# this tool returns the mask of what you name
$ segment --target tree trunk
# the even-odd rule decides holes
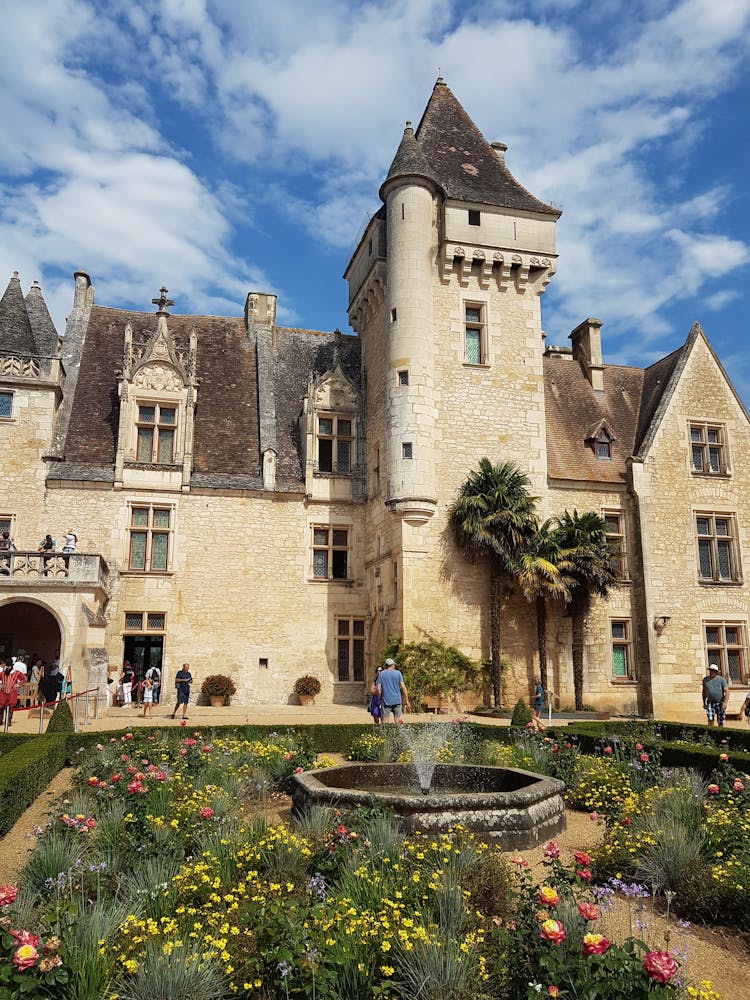
[[[584,630],[585,608],[574,600],[572,610],[572,652],[575,705],[577,711],[583,710],[583,667],[584,645]]]
[[[539,674],[542,687],[546,693],[548,684],[547,661],[546,636],[546,601],[543,595],[539,594],[536,599],[536,613],[537,637],[539,660]]]
[[[501,575],[499,562],[497,558],[490,556],[490,641],[491,663],[491,675],[493,691],[493,707],[501,708],[500,637],[500,611],[499,607]]]

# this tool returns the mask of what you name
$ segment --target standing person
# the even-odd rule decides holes
[[[373,720],[376,725],[381,723],[381,697],[382,691],[379,681],[380,674],[382,673],[382,668],[378,666],[377,671],[370,689],[371,696],[368,708],[368,712],[373,716]]]
[[[78,539],[76,533],[69,529],[65,534],[64,539],[64,544],[62,550],[63,553],[71,553],[75,552]]]
[[[159,705],[159,700],[161,684],[161,671],[159,667],[155,665],[151,665],[146,673],[145,677],[151,681],[153,690],[153,704]]]
[[[38,684],[38,689],[37,700],[42,705],[50,705],[55,702],[59,693],[60,689],[56,680],[52,673],[51,668],[43,668]]]
[[[143,682],[142,695],[143,693],[143,718],[152,717],[154,689],[152,682],[147,676]]]
[[[724,725],[726,709],[729,695],[729,686],[727,681],[719,672],[719,666],[715,663],[711,663],[708,668],[709,676],[702,679],[702,698],[709,726],[714,726],[715,721],[720,728]]]
[[[120,682],[122,687],[122,694],[123,698],[122,703],[123,707],[128,706],[132,703],[132,688],[135,677],[135,673],[132,666],[129,661],[125,660],[123,666]]]
[[[182,704],[182,718],[187,719],[187,708],[190,696],[190,689],[193,679],[189,669],[189,663],[184,663],[175,676],[176,700],[176,704],[170,718],[174,719],[178,708]]]
[[[0,572],[4,575],[10,575],[10,554],[16,551],[16,547],[12,539],[9,534],[9,531],[5,530],[0,535]]]
[[[402,714],[402,706],[407,712],[411,711],[407,689],[404,682],[403,676],[397,668],[394,659],[387,658],[384,667],[379,676],[378,681],[381,691],[381,715],[382,721],[387,722],[392,714],[395,722],[400,722]]]
[[[8,717],[8,726],[12,721],[13,709],[17,703],[19,686],[26,682],[26,675],[20,671],[16,669],[10,658],[6,658],[3,662],[0,677],[0,723],[4,723],[6,712]]]
[[[534,730],[540,731],[546,728],[541,720],[541,713],[544,707],[545,695],[544,689],[541,682],[541,678],[537,678],[535,684],[534,694],[532,702],[532,725]]]
[[[47,576],[49,569],[49,559],[51,554],[55,553],[56,549],[56,542],[50,534],[46,534],[38,546],[38,552],[43,553],[42,562],[42,574]]]

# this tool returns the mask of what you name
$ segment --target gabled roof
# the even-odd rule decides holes
[[[495,152],[442,79],[438,78],[413,139],[409,124],[384,184],[396,177],[411,174],[421,175],[436,181],[449,199],[504,207],[559,217],[561,211],[538,200],[516,180]]]
[[[0,351],[14,355],[36,356],[37,351],[31,324],[24,299],[19,278],[15,271],[0,301]]]

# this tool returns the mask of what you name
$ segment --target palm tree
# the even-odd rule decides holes
[[[573,567],[571,573],[573,580],[571,596],[573,674],[576,710],[583,710],[583,678],[584,622],[594,596],[606,597],[610,586],[617,581],[617,558],[607,539],[605,521],[595,512],[578,513],[575,509],[572,513],[566,511],[557,519],[560,543],[569,552]]]
[[[471,472],[461,487],[449,513],[451,526],[457,544],[467,558],[473,560],[488,559],[490,571],[490,630],[491,670],[494,706],[500,707],[500,623],[499,608],[501,579],[511,570],[514,561],[537,527],[535,512],[536,498],[530,494],[530,480],[513,461],[506,461],[495,467],[488,457],[480,460],[478,470]]]
[[[571,598],[573,564],[570,552],[561,546],[561,537],[552,519],[548,519],[539,528],[520,555],[513,574],[527,599],[535,602],[540,681],[546,692],[548,684],[546,645],[546,612],[548,599],[562,599],[568,602]]]

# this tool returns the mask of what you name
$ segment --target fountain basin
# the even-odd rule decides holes
[[[531,848],[553,837],[565,828],[564,783],[556,779],[515,768],[442,764],[436,765],[428,793],[424,795],[411,764],[352,763],[295,775],[292,799],[292,817],[297,820],[314,805],[350,808],[359,805],[380,805],[393,809],[409,832],[441,833],[458,823],[485,839],[497,841],[506,850],[523,850]]]

